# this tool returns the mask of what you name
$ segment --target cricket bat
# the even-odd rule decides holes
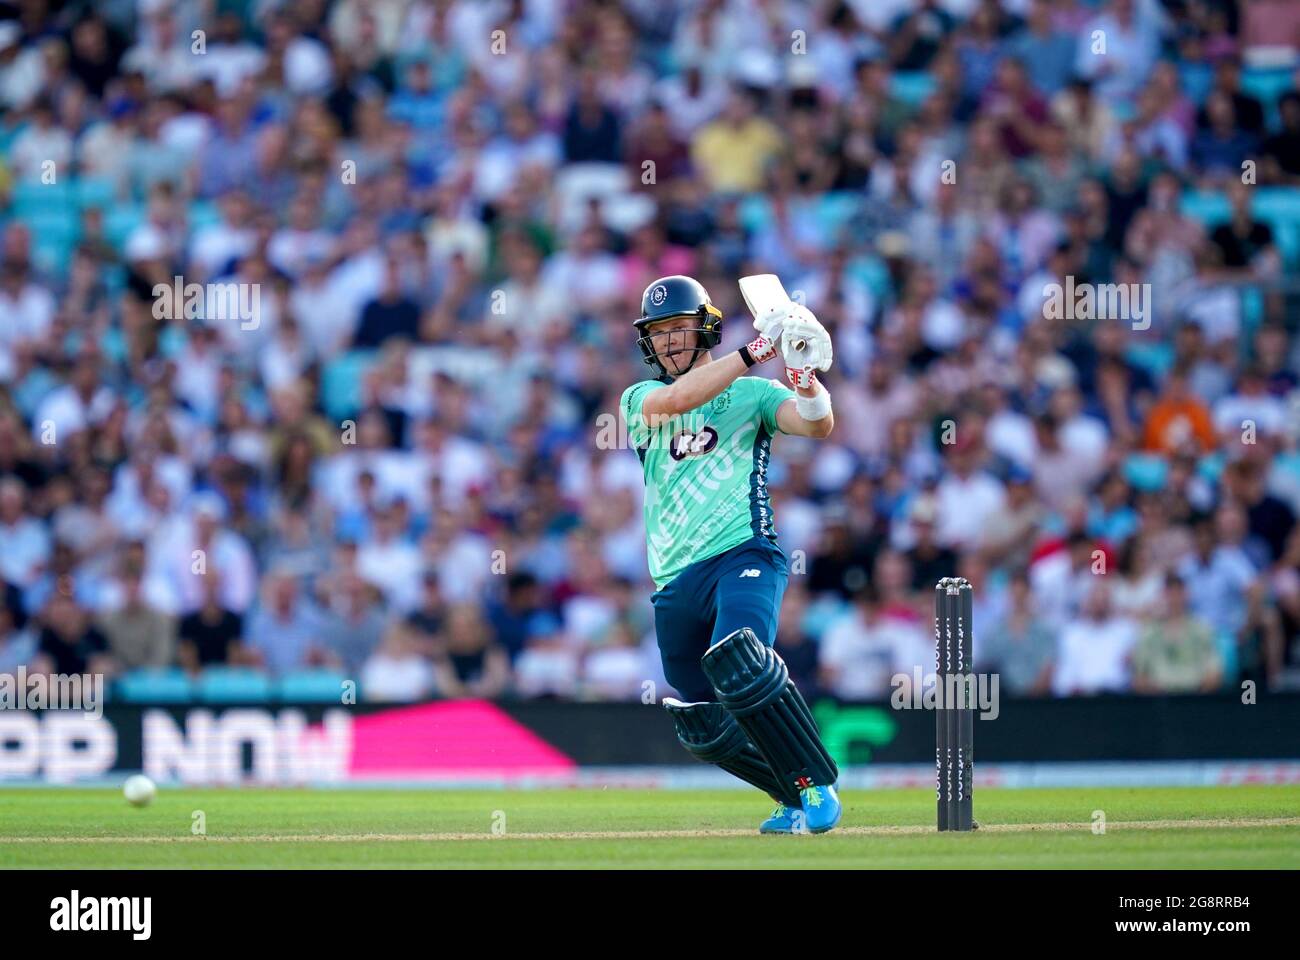
[[[772,273],[742,277],[739,281],[739,286],[746,305],[756,320],[774,309],[789,305],[791,301],[778,277]],[[806,341],[800,339],[793,345],[796,350],[801,351],[806,347]]]

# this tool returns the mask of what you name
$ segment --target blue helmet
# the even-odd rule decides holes
[[[705,288],[695,279],[678,274],[654,280],[644,291],[640,318],[633,322],[640,336],[637,343],[646,363],[655,368],[660,378],[672,377],[662,362],[646,329],[648,325],[665,320],[683,317],[694,317],[699,322],[692,329],[698,334],[697,343],[688,370],[692,368],[701,354],[720,342],[723,314],[713,305]]]

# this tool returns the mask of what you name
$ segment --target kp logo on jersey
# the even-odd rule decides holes
[[[692,457],[704,455],[716,447],[718,440],[718,434],[712,426],[705,426],[698,432],[684,430],[674,435],[669,448],[669,452],[673,459],[679,461]]]

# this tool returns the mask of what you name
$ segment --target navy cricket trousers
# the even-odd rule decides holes
[[[700,666],[701,657],[710,646],[743,627],[749,627],[763,643],[771,647],[775,641],[782,598],[788,581],[788,566],[782,549],[771,539],[756,536],[722,553],[688,566],[652,597],[657,639],[666,679],[687,702],[716,701],[717,697]]]

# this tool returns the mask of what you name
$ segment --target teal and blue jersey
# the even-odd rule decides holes
[[[643,381],[626,389],[620,404],[630,443],[641,459],[646,488],[644,513],[650,574],[659,589],[689,565],[719,554],[755,536],[777,539],[767,487],[767,476],[771,441],[777,432],[777,409],[795,393],[772,379],[742,376],[711,401],[652,428],[642,420],[641,410],[647,394],[666,385],[658,381]]]

